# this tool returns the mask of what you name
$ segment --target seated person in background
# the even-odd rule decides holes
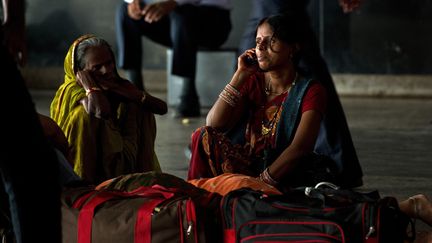
[[[159,163],[154,150],[154,144],[156,133],[156,126],[154,114],[166,114],[167,106],[165,102],[138,89],[131,83],[118,75],[112,50],[109,44],[101,38],[91,35],[84,35],[77,39],[70,47],[64,62],[65,78],[64,82],[57,91],[50,108],[50,116],[59,126],[66,136],[70,145],[70,157],[74,167],[74,171],[85,181],[96,184],[107,179],[128,173],[149,171],[153,170],[160,171]]]
[[[180,81],[182,86],[179,103],[175,115],[179,117],[200,117],[200,105],[195,83],[197,52],[198,47],[213,48],[218,48],[226,41],[231,30],[230,9],[230,0],[164,0],[160,1],[138,0],[125,0],[117,10],[116,19],[116,34],[117,38],[119,66],[125,69],[128,78],[140,89],[144,89],[141,73],[142,65],[142,57],[148,54],[142,52],[141,36],[145,36],[157,43],[172,49],[172,72]]]
[[[287,15],[274,15],[262,20],[257,27],[256,40],[256,48],[245,51],[238,59],[237,70],[207,115],[206,126],[198,129],[192,135],[191,149],[192,153],[188,175],[188,179],[193,179],[218,176],[223,173],[238,173],[260,178],[269,184],[275,186],[282,191],[292,186],[302,185],[303,181],[297,181],[302,171],[298,168],[303,167],[314,169],[313,161],[316,157],[313,150],[320,127],[320,123],[326,110],[326,91],[318,81],[305,76],[297,66],[302,49],[302,43],[306,37],[304,23],[298,20],[295,16]],[[249,64],[249,58],[256,59]],[[340,185],[345,186],[341,181]]]

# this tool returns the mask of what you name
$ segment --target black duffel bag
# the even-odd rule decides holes
[[[345,189],[340,189],[332,183],[320,183],[314,187],[299,187],[293,189],[282,196],[274,195],[266,195],[262,192],[249,189],[240,189],[229,193],[223,197],[221,205],[222,220],[224,227],[224,242],[228,243],[241,242],[245,243],[250,242],[349,242],[355,243],[366,242],[400,243],[414,240],[414,236],[406,232],[415,232],[414,225],[410,218],[400,211],[397,200],[392,197],[381,197],[377,191],[373,191],[366,193]]]

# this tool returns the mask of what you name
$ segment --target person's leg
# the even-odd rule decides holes
[[[65,156],[61,151],[56,148],[54,148],[56,155],[57,159],[59,162],[59,181],[60,185],[65,186],[75,184],[79,184],[77,183],[83,182],[79,176],[75,173],[72,166]]]
[[[117,63],[118,67],[124,69],[126,73],[126,78],[136,85],[139,89],[144,90],[144,81],[142,75],[142,56],[146,56],[143,53],[141,36],[145,36],[159,44],[166,46],[171,46],[169,26],[169,19],[166,17],[155,23],[146,23],[143,19],[137,20],[132,19],[128,16],[127,9],[127,3],[121,2],[117,9],[115,18],[116,26],[116,35],[118,52]]]
[[[225,42],[229,35],[231,28],[230,11],[208,6],[200,6],[186,5],[177,8],[171,15],[171,34],[173,54],[172,69],[172,74],[182,79],[182,87],[179,104],[177,110],[179,116],[200,116],[200,105],[195,83],[197,52],[198,47],[203,47],[215,49],[219,47]]]
[[[116,20],[116,35],[118,52],[117,63],[119,67],[124,69],[126,73],[128,79],[136,86],[140,89],[144,91],[144,87],[141,73],[142,61],[142,54],[141,35],[136,25],[138,21],[136,21],[128,17],[127,10],[127,3],[123,2],[117,7],[115,22]]]
[[[191,136],[191,156],[187,180],[194,179],[214,177],[224,173],[237,173],[256,177],[258,175],[256,167],[254,165],[255,158],[249,156],[249,150],[239,144],[235,144],[224,134],[209,126],[205,126],[195,130]]]
[[[419,219],[423,221],[429,225],[432,226],[432,203],[425,195],[421,194],[417,194],[417,195],[412,196],[407,199],[400,202],[399,204],[400,210],[406,214],[410,217],[415,219]]]
[[[138,150],[137,161],[139,163],[137,166],[137,171],[142,172],[150,171],[154,171],[161,172],[160,164],[157,156],[155,152],[155,142],[157,131],[157,127],[155,117],[153,113],[146,111],[140,110],[138,116],[139,114],[139,123],[138,132],[139,136],[138,145],[140,149]]]
[[[187,6],[178,7],[178,8],[170,14],[171,22],[171,33],[173,57],[172,58],[172,75],[174,75],[181,80],[182,86],[179,103],[176,110],[178,116],[185,117],[196,117],[200,116],[200,104],[195,84],[196,66],[197,44],[195,36],[196,36],[193,26],[194,15],[193,10],[198,8]]]
[[[123,150],[125,154],[124,157],[129,159],[129,155],[135,155],[130,159],[133,165],[131,173],[145,172],[150,171],[161,171],[158,159],[155,153],[155,143],[157,127],[154,114],[141,106],[134,103],[122,103],[119,110],[119,118],[118,123],[123,139]]]
[[[189,166],[187,180],[195,179],[215,177],[213,176],[212,171],[208,162],[209,160],[207,153],[204,151],[202,143],[203,135],[206,132],[204,127],[196,129],[192,134],[190,146],[191,150],[191,158],[189,162],[190,164]]]

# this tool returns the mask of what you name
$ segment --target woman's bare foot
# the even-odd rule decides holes
[[[402,201],[399,205],[401,210],[402,211],[412,218],[417,219],[419,219],[423,221],[427,224],[432,227],[432,203],[425,195],[421,194],[417,194],[417,195],[412,196],[406,200]]]

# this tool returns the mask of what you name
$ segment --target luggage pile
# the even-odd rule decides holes
[[[217,243],[224,242],[230,243],[239,242],[363,242],[411,242],[415,237],[406,232],[415,232],[414,225],[409,218],[400,211],[396,199],[391,197],[380,197],[377,191],[365,193],[342,189],[330,183],[321,183],[314,187],[299,187],[283,195],[273,194],[250,188],[239,188],[224,195],[199,188],[175,176],[163,173],[149,172],[122,176],[105,182],[96,187],[71,188],[64,191],[62,199],[62,214],[63,242],[91,243],[128,242],[142,243],[171,242],[213,242]]]
[[[62,201],[62,234],[64,243],[94,243],[99,242],[108,243],[112,242],[121,243],[132,242],[139,243],[162,242],[183,242],[187,243],[208,242],[221,242],[222,231],[218,232],[219,226],[218,209],[221,196],[196,187],[177,177],[162,173],[148,172],[144,173],[121,176],[103,183],[97,187],[70,188],[63,192]]]

